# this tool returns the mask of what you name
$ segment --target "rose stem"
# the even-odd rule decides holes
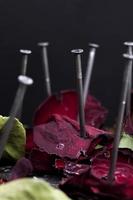
[[[99,46],[99,45],[91,43],[89,44],[90,48],[88,59],[87,67],[85,76],[84,85],[83,91],[84,101],[84,106],[85,106],[87,98],[88,93],[90,88],[90,82],[93,68],[94,64],[95,57],[96,51],[96,50]]]
[[[21,71],[21,75],[26,75],[27,71],[28,56],[29,55],[31,54],[31,50],[20,49],[20,52],[22,56],[22,62]],[[20,121],[21,120],[22,114],[23,103],[22,101],[19,111],[18,109],[17,117]]]
[[[127,98],[126,111],[126,115],[127,117],[131,115],[131,98],[132,84],[132,63],[130,66],[129,80],[129,84]],[[129,55],[132,55],[132,52],[133,42],[125,42],[124,45],[126,45],[128,47],[127,52]]]
[[[42,58],[43,66],[44,74],[46,89],[47,95],[50,96],[52,95],[51,88],[51,84],[49,72],[48,58],[47,53],[47,46],[50,44],[47,42],[40,42],[39,44],[38,42],[38,47],[39,45],[42,49]]]
[[[75,56],[76,69],[77,83],[77,90],[79,101],[79,114],[80,130],[80,136],[84,138],[86,137],[85,124],[85,117],[84,108],[83,91],[82,76],[81,60],[81,55],[83,52],[83,50],[81,49],[75,49],[71,51]]]
[[[128,59],[127,66],[126,66],[124,75],[123,80],[122,90],[121,94],[121,98],[119,107],[118,116],[116,124],[116,129],[114,137],[114,141],[113,148],[112,152],[111,163],[108,175],[108,182],[111,183],[113,182],[114,178],[114,176],[116,165],[118,154],[118,150],[120,138],[121,133],[123,124],[124,113],[125,111],[125,106],[127,99],[127,95],[128,91],[129,83],[128,79],[130,71],[130,67],[132,64],[132,62],[133,56],[128,54],[123,54],[124,57]]]
[[[16,94],[12,107],[10,113],[10,115],[7,121],[3,127],[1,131],[0,138],[0,159],[1,159],[4,149],[5,146],[7,142],[9,135],[14,123],[14,118],[15,118],[17,114],[19,109],[20,109],[21,104],[23,101],[27,86],[32,84],[33,82],[34,81],[30,78],[26,76],[20,75],[19,77],[18,75],[19,86],[17,91]]]

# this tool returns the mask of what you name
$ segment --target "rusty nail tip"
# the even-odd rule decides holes
[[[125,44],[123,45],[129,46],[133,46],[133,42],[129,41],[127,41],[123,43]]]
[[[133,55],[125,54],[123,54],[123,57],[129,59],[133,60]]]
[[[71,53],[78,54],[84,53],[82,52],[85,50],[81,49],[75,49],[71,50]]]
[[[30,50],[20,49],[20,53],[25,54],[31,54],[33,52]]]
[[[93,43],[89,43],[90,48],[91,47],[98,48],[100,46],[97,44]]]
[[[18,81],[23,84],[26,85],[32,85],[33,83],[33,79],[27,76],[23,75],[19,75],[18,77]]]
[[[39,41],[38,46],[45,47],[49,45],[49,42],[40,42]]]

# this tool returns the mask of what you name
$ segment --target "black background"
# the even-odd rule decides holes
[[[88,43],[91,42],[98,43],[100,47],[97,52],[91,83],[91,93],[101,101],[103,105],[109,109],[108,123],[111,124],[114,120],[117,114],[124,65],[124,60],[121,54],[127,50],[123,45],[123,41],[133,41],[133,2],[128,0],[118,0],[63,0],[0,0],[0,87],[0,110],[1,114],[6,115],[9,113],[18,84],[16,77],[20,73],[21,65],[21,56],[18,49],[32,49],[32,54],[29,58],[28,67],[28,75],[34,79],[34,85],[28,89],[24,103],[23,118],[23,122],[29,124],[31,123],[34,109],[41,103],[46,96],[43,85],[44,85],[43,78],[40,49],[37,45],[37,42],[44,41],[49,41],[50,45],[48,49],[49,57],[49,62],[52,84],[52,91],[56,92],[63,89],[76,88],[74,71],[75,73],[73,58],[70,52],[71,49],[76,48],[84,48],[84,53],[82,59],[83,73],[84,75],[87,61],[88,49]]]

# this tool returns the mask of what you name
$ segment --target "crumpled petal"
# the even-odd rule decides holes
[[[70,122],[65,121],[62,117],[58,115],[54,115],[48,123],[34,127],[34,143],[43,151],[49,154],[54,154],[60,157],[66,157],[72,159],[78,159],[82,153],[82,152],[86,152],[91,142],[91,139],[86,139],[79,137],[79,133],[78,126],[77,124],[77,128],[73,126],[74,125]]]
[[[26,177],[31,175],[33,171],[33,167],[29,159],[27,159],[24,157],[19,160],[17,162],[11,171],[10,175],[9,180],[14,180],[19,178]]]
[[[90,164],[88,160],[88,164],[82,164],[70,161],[58,159],[56,159],[55,162],[55,168],[59,170],[62,170],[64,175],[68,177],[71,176],[75,175],[79,175],[83,173],[84,172],[88,171],[89,167],[90,169]]]
[[[99,128],[105,121],[108,113],[107,109],[103,107],[99,101],[94,97],[92,95],[88,95],[86,104],[85,109],[85,114],[86,124],[89,125]]]
[[[26,140],[26,156],[30,161],[32,164],[34,173],[35,172],[39,172],[39,173],[44,171],[47,172],[53,172],[54,170],[54,160],[53,156],[50,155],[45,152],[42,152],[40,148],[39,150],[39,147],[37,147],[33,140],[33,129],[27,129],[26,131],[27,135]]]
[[[79,126],[77,122],[67,117],[58,115],[57,114],[52,116],[46,124],[39,125],[34,127],[34,142],[41,150],[49,154],[54,154],[60,157],[66,157],[72,159],[78,159],[82,154],[86,154],[91,146],[93,141],[103,135],[110,135],[106,132],[98,129],[93,128],[95,127],[86,126],[86,128],[87,138],[82,138],[80,137]],[[97,141],[94,146],[93,145],[93,149],[97,144]],[[103,138],[99,139],[102,140],[102,139]]]
[[[34,115],[33,122],[34,126],[46,123],[50,116],[54,114],[58,114],[67,116],[71,118],[72,119],[76,119],[77,117],[78,106],[77,103],[77,95],[75,91],[73,90],[68,90],[66,91],[61,91],[60,94],[54,95],[53,94],[50,98],[49,96],[44,102],[43,101],[40,105],[36,110]]]
[[[84,197],[94,199],[97,197],[97,199],[101,200],[105,199],[116,200],[120,199],[123,200],[132,200],[133,198],[133,194],[132,190],[133,186],[133,167],[130,165],[123,163],[117,163],[115,174],[115,179],[111,185],[108,181],[107,177],[109,169],[109,161],[104,159],[96,159],[89,170],[77,176],[77,175],[64,180],[60,185],[60,188],[64,191],[70,196],[75,199],[80,196],[80,197]]]
[[[68,117],[74,120],[77,120],[78,110],[78,99],[76,91],[72,90],[69,90],[65,91],[61,91],[60,94],[56,95],[53,95],[47,99],[39,106],[35,112],[33,122],[34,125],[38,125],[46,123],[50,116],[54,114],[58,114],[63,116],[63,115]],[[86,124],[89,125],[99,128],[103,124],[106,119],[108,111],[106,110],[96,98],[91,95],[88,95],[88,96],[85,108],[85,116]]]
[[[124,131],[128,134],[133,135],[133,121],[131,117],[132,116],[129,116],[125,119],[123,127]]]
[[[36,126],[31,129],[27,130],[26,152],[26,156],[31,162],[35,171],[46,171],[51,173],[53,171],[54,173],[55,167],[55,159],[60,159],[62,158],[68,161],[77,162],[78,165],[81,161],[82,161],[84,165],[84,160],[89,160],[90,153],[94,150],[98,143],[104,141],[106,137],[107,141],[109,136],[110,138],[111,133],[100,130],[90,126],[86,126],[86,128],[87,138],[82,138],[78,135],[80,135],[79,125],[78,122],[71,119],[65,116],[61,116],[56,114],[56,115],[51,116],[47,122],[47,123]]]

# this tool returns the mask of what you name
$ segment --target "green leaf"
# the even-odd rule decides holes
[[[15,119],[14,122],[14,124],[10,134],[9,137],[8,141],[5,147],[4,154],[3,152],[3,157],[14,159],[16,160],[22,157],[25,153],[26,136],[25,130],[22,123],[17,119]],[[0,131],[8,119],[8,117],[4,117],[0,115]]]
[[[103,145],[98,144],[95,148],[96,150],[99,149],[103,148]]]
[[[60,200],[70,200],[70,198],[65,195],[61,190],[53,188],[50,184],[40,179],[36,178],[37,179],[29,178],[22,178],[24,179],[20,179],[1,185],[0,188],[0,199],[3,200]]]
[[[127,148],[133,151],[133,136],[128,135],[130,134],[123,133],[121,139],[120,138],[119,148]]]

